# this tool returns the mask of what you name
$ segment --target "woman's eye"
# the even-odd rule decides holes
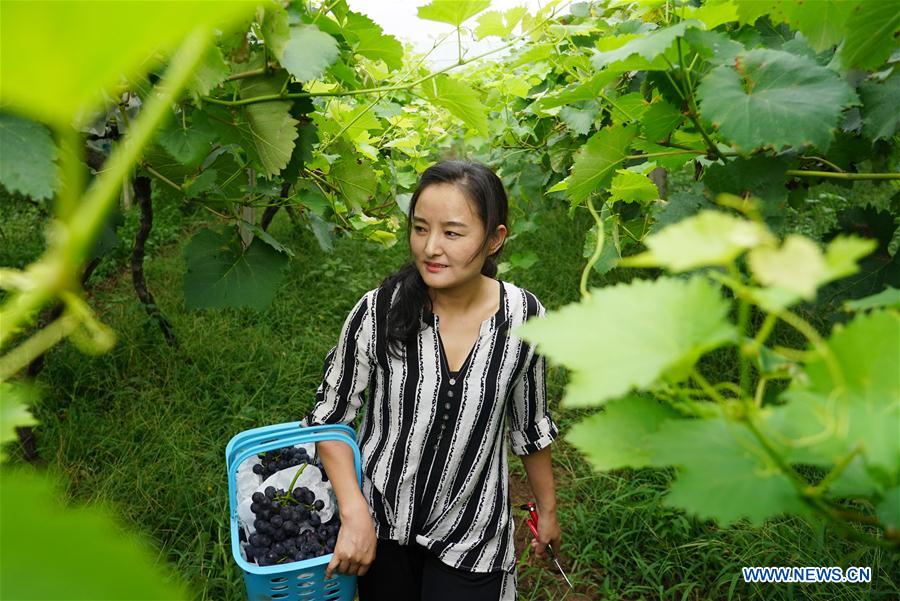
[[[414,231],[418,233],[421,233],[425,231],[425,228],[421,226],[414,226]]]
[[[455,232],[447,232],[446,235],[452,238],[458,237],[461,235]]]

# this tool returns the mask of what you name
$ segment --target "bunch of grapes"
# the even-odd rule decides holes
[[[257,455],[261,463],[254,465],[252,469],[254,473],[260,475],[265,479],[280,470],[304,464],[308,464],[312,462],[312,458],[308,456],[306,449],[302,447],[285,447]]]
[[[315,493],[306,487],[296,487],[288,495],[284,490],[269,486],[264,493],[257,492],[252,495],[251,511],[255,514],[254,528],[256,532],[249,537],[247,552],[248,561],[256,561],[260,567],[314,558],[333,552],[341,522],[337,515],[324,524],[318,512],[324,508],[324,501],[316,498]]]

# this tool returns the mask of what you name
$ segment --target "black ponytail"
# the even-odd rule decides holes
[[[507,196],[500,179],[489,167],[475,162],[450,160],[439,162],[424,171],[410,201],[407,225],[407,240],[409,240],[415,207],[422,190],[433,184],[448,183],[458,186],[472,203],[485,228],[486,235],[479,252],[483,252],[488,245],[492,234],[500,224],[506,226],[508,207]],[[432,311],[431,301],[427,287],[415,263],[410,262],[384,280],[381,285],[382,293],[392,294],[396,287],[396,296],[389,309],[386,329],[389,351],[396,356],[405,345],[413,341],[421,330],[423,313]],[[497,258],[502,250],[503,243],[495,252],[487,257],[481,271],[483,275],[494,278],[498,272]]]

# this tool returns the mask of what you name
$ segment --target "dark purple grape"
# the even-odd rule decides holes
[[[329,527],[325,525],[320,525],[317,529],[316,533],[320,540],[326,540],[331,536],[331,531]]]
[[[292,496],[296,501],[301,502],[302,502],[303,496],[302,490],[299,486],[292,491]]]
[[[265,560],[271,564],[273,564],[277,562],[279,558],[274,552],[270,551],[268,551],[265,555]]]
[[[281,503],[277,501],[272,501],[271,506],[272,511],[277,511],[281,509]]]
[[[324,508],[324,501],[322,500],[316,500],[313,504],[315,510],[320,511]]]
[[[270,523],[273,527],[277,528],[281,528],[283,524],[283,519],[279,516],[281,515],[275,515],[271,518],[270,519]]]
[[[260,475],[264,472],[264,468],[262,464],[255,464],[252,469],[253,473]]]
[[[318,514],[315,514],[315,513],[310,516],[309,521],[310,526],[314,527],[312,528],[317,528],[321,523],[321,519]]]
[[[262,508],[258,503],[253,502],[250,507],[251,511],[255,514],[259,512]]]
[[[283,522],[282,528],[286,533],[291,535],[295,534],[298,530],[297,525],[292,521],[288,520]]]
[[[270,500],[274,499],[276,495],[276,489],[272,486],[268,486],[265,490],[265,496]]]
[[[279,529],[276,529],[272,534],[273,537],[275,541],[280,542],[284,541],[287,537],[287,535],[283,530]]]
[[[271,551],[280,557],[285,554],[285,548],[283,544],[279,542],[277,542],[271,547]]]
[[[265,494],[258,492],[254,492],[251,498],[252,502],[259,504],[261,504],[267,501]]]

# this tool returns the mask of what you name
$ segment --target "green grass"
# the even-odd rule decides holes
[[[69,496],[76,501],[111,503],[126,522],[153,541],[162,556],[188,581],[197,599],[227,601],[244,599],[243,577],[231,559],[227,517],[227,488],[223,458],[224,446],[233,434],[252,427],[299,419],[311,407],[325,356],[355,300],[406,259],[403,245],[384,251],[363,243],[340,239],[332,256],[321,252],[311,235],[295,233],[282,214],[273,223],[273,233],[298,252],[272,307],[261,313],[248,310],[184,311],[181,282],[185,267],[181,252],[188,235],[173,243],[170,229],[146,263],[148,285],[179,336],[182,349],[172,352],[135,298],[128,278],[111,269],[94,283],[89,299],[104,321],[116,330],[120,339],[112,353],[88,358],[66,342],[51,352],[39,380],[44,392],[35,412],[41,424],[37,431],[40,455],[65,476]],[[643,470],[596,474],[564,439],[554,449],[566,567],[580,594],[569,599],[887,599],[898,597],[898,563],[882,552],[864,549],[794,519],[775,520],[758,530],[742,524],[723,530],[663,505],[670,472]],[[526,272],[512,272],[503,277],[531,290],[551,309],[577,300],[581,243],[590,218],[582,213],[570,221],[561,210],[540,217],[540,227],[517,238],[505,252],[534,250],[540,261]],[[860,565],[873,567],[872,585],[746,585],[739,581],[741,565]],[[526,601],[567,598],[556,571],[529,562],[520,569],[520,598]],[[587,412],[560,410],[557,405],[567,377],[562,369],[549,369],[548,385],[555,415],[564,432]],[[718,357],[705,368],[727,370],[728,357]],[[513,477],[522,478],[521,463],[513,461]]]

